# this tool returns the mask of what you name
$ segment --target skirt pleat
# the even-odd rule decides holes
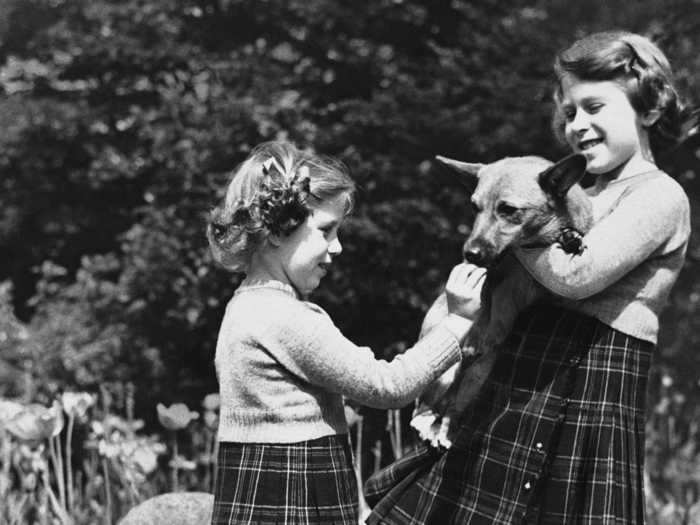
[[[358,491],[350,447],[347,435],[326,437],[298,443],[284,444],[249,443],[220,443],[217,468],[217,478],[212,523],[233,525],[244,524],[267,525],[285,524],[314,525],[358,525]]]
[[[395,464],[372,476],[365,486],[367,499],[375,505],[367,523],[402,525],[435,524],[507,525],[514,524],[638,525],[644,521],[643,481],[646,387],[654,345],[621,333],[595,319],[573,311],[540,303],[520,315],[513,331],[501,349],[492,372],[479,394],[462,414],[452,448],[445,452],[431,451],[424,445]]]

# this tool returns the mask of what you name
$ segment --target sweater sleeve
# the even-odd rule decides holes
[[[443,322],[403,354],[398,355],[390,362],[376,358],[370,348],[357,346],[347,339],[333,323],[329,316],[318,306],[308,303],[298,303],[305,310],[292,317],[287,315],[284,321],[274,323],[274,329],[267,331],[268,340],[264,345],[282,365],[305,381],[375,408],[401,407],[415,399],[433,381],[461,359],[461,350],[457,338]]]
[[[687,237],[689,209],[688,200],[681,188],[671,179],[660,178],[651,181],[623,196],[615,208],[595,225],[584,238],[585,250],[580,255],[567,254],[558,244],[540,249],[521,249],[516,251],[518,258],[535,279],[552,292],[567,298],[577,300],[589,297],[605,289],[628,273],[645,260],[657,253],[666,253],[683,245]]]

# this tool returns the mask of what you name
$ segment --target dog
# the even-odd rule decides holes
[[[471,200],[475,213],[472,229],[463,247],[463,255],[468,262],[488,269],[481,293],[481,308],[466,337],[464,351],[467,356],[474,356],[449,369],[419,398],[411,423],[422,438],[428,440],[433,446],[449,448],[459,415],[474,398],[488,376],[498,356],[497,348],[510,332],[518,314],[546,292],[527,272],[514,255],[512,249],[560,244],[566,252],[577,254],[585,250],[581,237],[590,229],[593,222],[592,206],[588,197],[579,183],[585,174],[586,160],[582,154],[572,154],[556,163],[537,156],[508,157],[489,164],[469,163],[438,156],[437,160],[464,176],[478,179]],[[428,332],[447,314],[446,298],[443,292],[427,312],[421,328],[421,335]]]

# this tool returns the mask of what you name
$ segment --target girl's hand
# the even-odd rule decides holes
[[[451,314],[456,314],[462,317],[474,320],[481,306],[481,290],[485,281],[486,269],[467,263],[461,263],[453,268],[448,279],[445,290],[446,294],[448,311]]]

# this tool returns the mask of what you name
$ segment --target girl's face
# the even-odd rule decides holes
[[[338,236],[338,230],[345,216],[347,205],[347,196],[343,194],[332,199],[320,203],[311,209],[311,213],[304,222],[287,237],[278,237],[275,250],[278,266],[277,278],[295,288],[301,296],[305,296],[317,288],[321,280],[325,275],[334,257],[343,251]]]
[[[622,172],[633,174],[641,170],[649,169],[649,163],[654,161],[649,146],[648,133],[643,120],[634,108],[620,85],[613,81],[589,81],[581,80],[572,75],[565,75],[561,82],[561,96],[558,109],[564,118],[564,133],[566,140],[574,151],[582,153],[587,157],[587,172],[598,175],[607,173],[619,168],[618,178],[623,176]]]

